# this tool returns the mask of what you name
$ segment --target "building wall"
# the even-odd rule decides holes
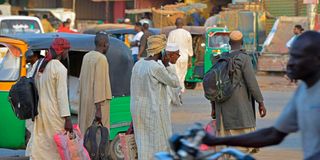
[[[118,19],[123,19],[125,16],[126,2],[124,1],[115,1],[113,7],[114,7],[113,14],[113,22],[116,23]]]
[[[109,2],[93,2],[90,0],[77,0],[76,3],[76,16],[77,20],[106,20],[107,18],[107,3]]]

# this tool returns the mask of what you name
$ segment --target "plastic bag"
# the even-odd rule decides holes
[[[124,155],[124,160],[138,160],[137,146],[136,145],[135,141],[134,134],[128,134],[130,135],[123,134],[119,134],[120,141],[121,147],[121,149]]]
[[[211,120],[204,128],[205,131],[210,134],[214,136],[216,135],[216,120],[214,119],[215,120]],[[206,145],[202,144],[200,147],[200,150],[203,151],[214,151],[216,150],[215,147],[210,147]]]
[[[73,133],[68,133],[70,132],[64,133],[58,133],[54,135],[54,140],[57,146],[58,150],[59,153],[62,160],[90,160],[89,154],[88,153],[86,149],[84,148],[83,143],[83,138],[82,136],[78,125],[73,125]]]

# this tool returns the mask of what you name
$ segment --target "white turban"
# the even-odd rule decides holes
[[[166,48],[165,50],[169,52],[175,52],[179,50],[179,46],[175,43],[167,43]]]

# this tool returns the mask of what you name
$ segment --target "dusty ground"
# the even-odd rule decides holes
[[[262,90],[277,91],[293,91],[296,89],[297,85],[296,83],[293,83],[289,80],[287,78],[284,74],[278,73],[269,74],[261,72],[257,74],[257,78],[259,85]]]

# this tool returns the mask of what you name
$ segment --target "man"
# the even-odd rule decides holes
[[[31,50],[30,49],[26,51],[26,55],[27,63],[30,63],[30,68],[28,68],[27,75],[27,77],[32,77],[33,75],[36,71],[36,66],[38,65],[40,59],[43,58],[40,54],[40,52],[35,53]],[[24,155],[29,156],[30,156],[31,152],[32,140],[32,136],[34,125],[31,119],[27,119],[29,120],[26,120],[26,127],[27,129],[26,134],[29,139],[28,143],[27,141],[26,154]]]
[[[137,33],[134,37],[130,44],[132,48],[131,47],[132,52],[132,56],[135,64],[138,60],[139,48],[141,38],[143,35],[144,34],[142,30],[142,26],[141,23],[137,22],[135,25],[135,28],[134,29]]]
[[[41,23],[43,27],[45,33],[54,32],[54,29],[48,19],[48,17],[45,13],[45,16],[44,14],[41,20]]]
[[[181,92],[183,92],[185,91],[184,80],[185,82],[185,77],[187,73],[188,66],[188,62],[189,56],[193,56],[192,39],[192,37],[190,33],[184,29],[183,30],[183,25],[184,25],[183,21],[181,18],[177,18],[175,24],[177,28],[169,33],[168,39],[168,43],[174,43],[178,44],[180,53],[181,56],[180,56],[175,65],[177,74],[179,78],[180,84],[181,88],[182,86]]]
[[[62,38],[55,38],[50,48],[48,53],[43,61],[40,66],[39,71],[36,76],[35,79],[36,86],[38,90],[39,96],[39,101],[38,110],[39,114],[35,118],[34,125],[33,138],[31,152],[31,159],[37,160],[40,159],[61,159],[56,145],[52,137],[57,133],[65,131],[72,132],[72,125],[70,115],[69,105],[68,101],[67,76],[67,70],[64,66],[60,61],[67,58],[70,45],[66,39]]]
[[[295,25],[293,30],[294,36],[287,42],[286,46],[289,50],[290,49],[293,43],[297,37],[301,34],[302,34],[302,33],[304,30],[301,25]]]
[[[42,58],[44,57],[40,55],[40,52],[36,52],[36,53],[29,49],[29,50],[26,51],[26,59],[28,64],[29,62],[31,66],[30,67],[27,72],[27,77],[31,77],[35,71],[35,70],[40,58]]]
[[[111,88],[109,74],[109,66],[106,54],[109,48],[109,39],[106,34],[98,33],[95,38],[95,42],[96,48],[94,51],[91,51],[84,56],[81,68],[80,77],[80,82],[79,86],[80,90],[80,105],[78,119],[80,129],[83,134],[94,120],[102,124],[110,130],[110,101],[112,98]]]
[[[138,60],[143,57],[147,57],[147,53],[146,51],[147,47],[147,43],[148,39],[152,34],[149,30],[149,24],[147,23],[143,23],[142,29],[143,33],[143,36],[141,38],[139,50],[138,56]]]
[[[218,136],[228,136],[242,134],[251,132],[255,130],[256,124],[254,102],[255,99],[259,104],[259,112],[261,117],[264,117],[266,114],[266,110],[264,105],[263,98],[256,79],[251,60],[250,56],[245,54],[241,48],[243,40],[243,34],[239,31],[232,31],[230,34],[230,43],[232,51],[224,54],[236,54],[234,58],[235,68],[233,79],[233,83],[237,85],[236,86],[230,98],[222,103],[215,102],[211,102],[212,106],[212,115],[216,115],[217,123]],[[242,150],[249,153],[258,151],[255,149],[251,149],[247,148]]]
[[[167,87],[168,86],[175,88],[179,86],[179,81],[174,71],[174,67],[169,64],[168,56],[162,56],[162,52],[166,45],[166,39],[165,35],[157,35],[153,36],[150,36],[148,40],[148,57],[140,60],[135,64],[132,71],[131,84],[131,111],[135,136],[138,152],[138,160],[148,160],[153,159],[154,154],[160,151],[170,151],[170,147],[168,143],[168,139],[171,135],[172,131],[170,112],[171,112],[169,105]],[[157,62],[158,60],[162,60],[163,65]]]
[[[302,132],[302,141],[305,160],[320,160],[320,119],[319,115],[320,107],[320,98],[319,100],[320,90],[320,33],[312,31],[307,31],[299,36],[293,43],[290,53],[290,58],[287,67],[287,74],[290,79],[297,80],[302,80],[298,88],[292,98],[287,105],[276,122],[274,126],[251,133],[243,135],[231,137],[219,138],[208,136],[203,140],[205,144],[212,145],[222,145],[252,147],[262,147],[279,144],[289,133],[300,131]]]
[[[77,32],[76,32],[72,30],[71,30],[70,26],[71,28],[71,22],[70,21],[72,20],[68,21],[68,20],[64,22],[63,23],[58,29],[57,32],[73,33],[79,33]]]
[[[170,64],[175,65],[177,61],[180,56],[179,51],[180,53],[178,45],[175,43],[167,43],[167,45],[165,51],[167,56],[168,56]],[[169,87],[168,85],[169,102],[170,105],[173,106],[181,106],[182,104],[182,102],[180,94],[181,87],[175,88]]]

